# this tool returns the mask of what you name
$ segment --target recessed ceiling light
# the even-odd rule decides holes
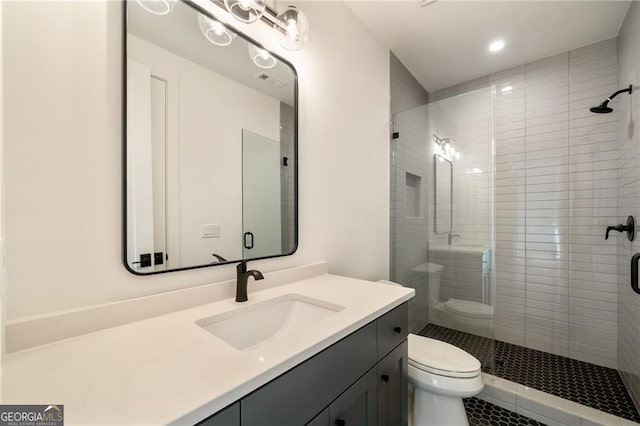
[[[497,41],[493,41],[489,46],[489,50],[492,52],[497,52],[503,49],[505,44],[506,43],[502,40],[495,40]]]
[[[513,88],[512,86],[506,86],[501,89],[501,92],[506,93],[506,92],[510,92]]]

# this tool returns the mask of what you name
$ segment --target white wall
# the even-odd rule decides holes
[[[121,5],[116,2],[8,2],[4,3],[5,25],[3,33],[5,55],[3,67],[5,86],[4,100],[7,256],[8,277],[7,314],[9,319],[130,298],[232,278],[235,273],[234,265],[142,277],[132,275],[122,266],[122,188]],[[258,262],[251,266],[267,271],[327,259],[332,272],[360,278],[380,279],[388,276],[389,76],[389,53],[377,43],[346,6],[337,2],[304,2],[300,6],[308,15],[312,30],[310,43],[301,52],[287,55],[298,69],[300,89],[300,245],[296,255]],[[260,23],[250,33],[271,46],[272,31]]]
[[[170,155],[177,154],[179,161],[174,168],[169,169],[167,179],[170,183],[177,184],[178,192],[173,198],[169,191],[167,200],[172,210],[178,213],[179,219],[172,222],[172,214],[168,218],[170,228],[178,228],[176,233],[179,244],[178,253],[168,251],[171,267],[191,266],[209,263],[215,260],[210,253],[215,253],[229,259],[241,259],[242,253],[242,128],[274,140],[279,140],[280,116],[280,101],[245,86],[135,36],[130,36],[128,44],[128,56],[151,68],[151,73],[164,79],[176,90],[170,90],[168,95],[169,111],[177,111],[168,117],[169,125],[176,128],[175,133],[169,132],[169,137]],[[220,224],[220,238],[201,239],[201,228],[203,224]],[[231,113],[220,116],[221,104]]]
[[[2,365],[3,356],[5,351],[5,337],[6,295],[5,291],[6,287],[5,254],[5,227],[4,223],[5,219],[4,186],[5,181],[4,176],[5,170],[4,157],[3,105],[0,101],[0,365]],[[3,52],[3,4],[0,2],[0,58],[2,58]],[[3,77],[2,66],[0,66],[0,99],[3,99]]]

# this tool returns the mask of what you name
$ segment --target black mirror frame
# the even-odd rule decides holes
[[[247,42],[267,51],[275,58],[288,66],[293,73],[294,101],[294,119],[293,152],[294,168],[293,175],[294,179],[293,186],[293,214],[294,234],[293,249],[288,253],[245,259],[232,260],[211,264],[207,264],[157,271],[142,273],[131,268],[127,260],[127,146],[127,3],[134,0],[122,0],[122,67],[121,71],[122,85],[122,225],[122,244],[123,250],[122,257],[126,270],[138,276],[146,276],[224,265],[233,264],[245,261],[250,261],[283,257],[292,255],[297,251],[299,243],[298,172],[299,163],[298,144],[299,107],[298,94],[298,73],[292,63],[267,49],[260,43],[243,33],[221,21],[222,25]],[[200,13],[210,18],[217,19],[212,13],[204,9],[190,0],[178,0]]]

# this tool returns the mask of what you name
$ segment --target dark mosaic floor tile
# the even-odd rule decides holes
[[[635,422],[640,422],[640,417],[617,371],[612,369],[512,344],[429,324],[419,334],[450,343],[470,353],[480,360],[484,372],[552,394]]]
[[[465,408],[470,426],[545,426],[544,424],[537,421],[482,400],[477,398],[466,398],[464,401]]]

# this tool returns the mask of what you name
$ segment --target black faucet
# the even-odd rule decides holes
[[[245,302],[248,300],[247,289],[248,281],[249,277],[253,277],[255,281],[264,279],[263,275],[260,271],[256,270],[251,270],[247,271],[247,265],[248,261],[242,261],[237,266],[237,275],[236,302]]]
[[[626,226],[625,224],[621,224],[614,226],[609,226],[606,228],[605,239],[606,241],[609,237],[609,233],[613,230],[619,232],[627,232],[627,237],[629,241],[634,241],[636,232],[635,225],[635,220],[633,216],[628,216]]]
[[[211,255],[217,259],[217,261],[211,262],[212,264],[223,263],[221,262],[225,262],[229,261],[225,258],[215,253],[211,253],[213,254]]]

